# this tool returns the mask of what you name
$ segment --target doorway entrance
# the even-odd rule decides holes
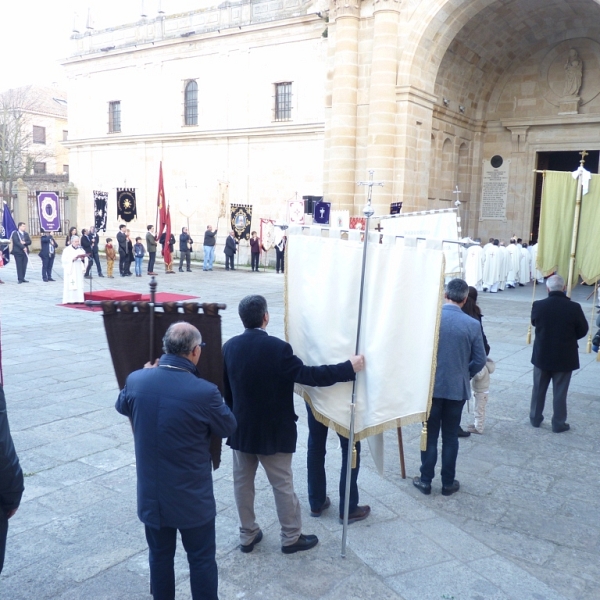
[[[580,165],[581,156],[578,151],[558,151],[554,152],[537,152],[537,170],[544,170],[565,171],[574,172]],[[539,231],[543,177],[543,173],[535,173],[535,194],[533,211],[532,226],[530,236],[530,243],[536,243]],[[596,175],[599,171],[600,151],[594,150],[588,152],[585,161],[585,168]]]

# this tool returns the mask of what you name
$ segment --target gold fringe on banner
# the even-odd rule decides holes
[[[352,450],[352,464],[351,468],[354,469],[356,469],[357,463],[357,453],[356,446],[354,443]]]
[[[424,421],[420,437],[420,450],[424,453],[427,449],[427,437],[428,433],[427,428],[427,421]]]
[[[534,265],[534,276],[535,274],[533,285],[532,301],[531,306],[532,307],[535,300],[536,287],[537,281],[537,265]],[[526,342],[528,345],[531,344],[532,332],[532,328],[531,319],[530,317],[529,323],[528,330],[526,338]]]

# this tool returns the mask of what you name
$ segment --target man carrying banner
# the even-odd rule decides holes
[[[42,261],[42,278],[44,282],[52,282],[56,281],[52,277],[52,272],[56,251],[58,244],[54,239],[51,232],[47,232],[42,229],[40,242],[41,244],[41,249],[39,255]]]
[[[577,340],[583,338],[588,333],[588,323],[580,305],[565,295],[565,280],[559,275],[553,275],[547,279],[546,284],[548,292],[548,298],[532,303],[531,322],[535,329],[535,338],[531,362],[534,366],[534,381],[530,411],[530,422],[533,427],[540,427],[543,417],[546,393],[551,379],[553,387],[553,406],[552,431],[556,433],[567,431],[571,428],[566,422],[567,414],[566,399],[572,371],[580,367]]]
[[[295,451],[297,435],[293,393],[295,383],[313,386],[329,386],[339,382],[355,380],[355,373],[364,368],[364,357],[358,354],[341,364],[306,367],[296,355],[288,343],[267,334],[266,330],[269,320],[266,299],[258,294],[244,297],[237,308],[245,329],[244,333],[230,339],[223,347],[225,401],[232,410],[239,426],[227,442],[233,450],[233,467],[234,493],[240,521],[240,550],[245,553],[251,552],[264,536],[255,519],[254,505],[255,489],[255,476],[259,463],[263,466],[273,490],[281,531],[282,553],[289,554],[311,549],[319,542],[317,536],[302,534],[301,508],[293,487],[292,458]]]
[[[148,268],[148,275],[155,275],[158,274],[154,272],[154,267],[156,255],[157,243],[157,239],[154,233],[154,226],[150,224],[147,226],[146,241],[146,248],[148,252],[149,257]]]
[[[13,232],[11,236],[12,246],[11,254],[14,256],[16,265],[17,273],[18,283],[29,283],[25,278],[27,267],[29,251],[29,247],[32,242],[30,237],[26,230],[26,224],[23,222],[19,222],[16,231]]]
[[[438,342],[437,363],[432,403],[427,424],[427,443],[426,450],[421,452],[421,475],[413,478],[413,485],[425,495],[431,494],[431,483],[434,477],[438,453],[438,439],[441,429],[442,439],[442,463],[441,467],[442,495],[449,496],[458,491],[460,487],[459,481],[455,479],[456,461],[459,447],[458,434],[463,406],[471,394],[470,379],[483,369],[487,362],[480,323],[461,310],[468,298],[468,285],[464,280],[456,278],[447,283],[445,294],[446,303],[442,308]]]
[[[212,225],[208,225],[204,235],[204,239],[203,248],[204,253],[203,270],[206,271],[213,271],[213,266],[215,249],[216,237],[218,230],[213,231]]]

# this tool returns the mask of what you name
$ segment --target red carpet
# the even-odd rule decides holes
[[[150,301],[150,295],[144,295],[137,293],[115,290],[104,290],[99,292],[85,293],[84,296],[85,300],[91,300],[102,301],[106,300],[121,301]],[[156,295],[156,302],[176,302],[195,299],[199,297],[195,296],[164,292],[158,292]],[[64,307],[93,312],[101,311],[103,307],[97,306],[87,306],[83,304],[57,304],[57,306]]]

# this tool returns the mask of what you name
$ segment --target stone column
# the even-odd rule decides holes
[[[389,205],[393,201],[394,161],[396,138],[396,92],[398,57],[398,35],[400,8],[399,0],[374,0],[373,50],[369,91],[369,101],[367,167],[375,171],[374,175],[375,181],[384,181],[384,187],[376,189],[372,199],[376,215],[389,214]]]
[[[335,48],[332,90],[332,103],[329,142],[329,172],[324,178],[328,183],[328,200],[332,202],[332,208],[348,210],[353,214],[354,198],[356,191],[355,167],[358,69],[358,32],[359,28],[360,0],[334,0],[330,14],[334,16],[335,30]]]
[[[64,192],[65,199],[64,204],[64,211],[65,213],[63,218],[66,223],[67,230],[64,235],[68,234],[68,229],[73,226],[78,227],[78,222],[84,222],[84,218],[79,219],[78,210],[78,190],[71,181],[69,182]],[[88,227],[85,224],[84,227]]]
[[[13,209],[13,217],[17,225],[20,222],[25,222],[29,230],[28,207],[28,194],[29,192],[27,187],[20,177],[16,182],[16,190],[17,194]]]

